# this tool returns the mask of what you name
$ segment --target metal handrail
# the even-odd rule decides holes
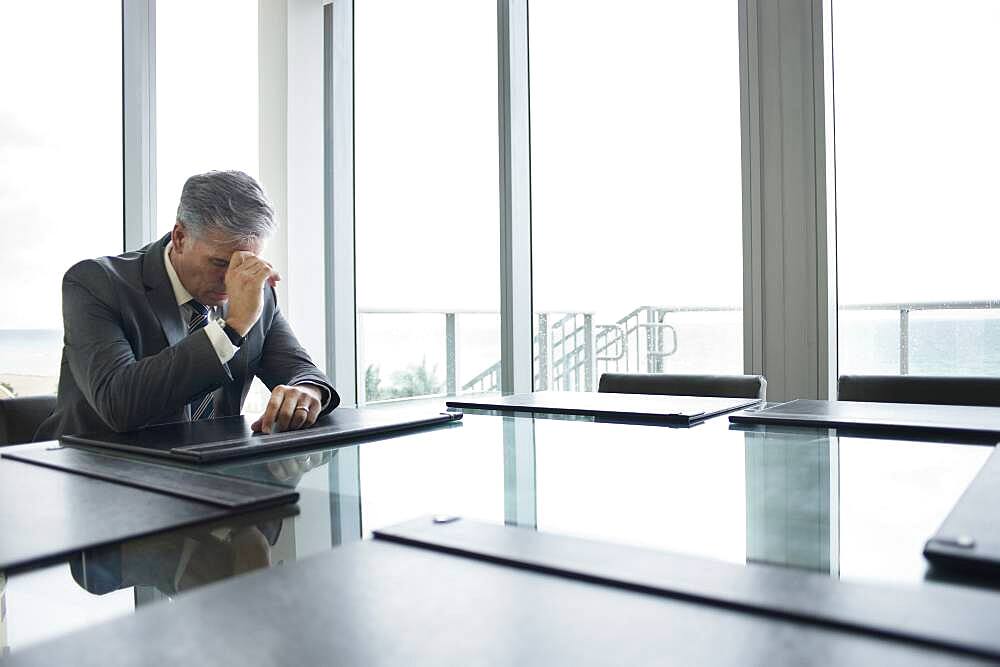
[[[618,333],[617,337],[603,346],[595,349],[595,361],[599,362],[604,361],[608,362],[615,361],[619,361],[625,357],[628,351],[626,330],[619,324],[611,325],[595,325],[595,329],[601,329],[602,331],[596,333],[594,338],[606,335],[605,331],[612,330]],[[612,346],[613,344],[620,350],[618,356],[603,356],[600,354]]]
[[[839,305],[839,310],[955,310],[1000,308],[1000,299],[995,300],[972,300],[879,302],[881,303]],[[358,314],[460,314],[500,315],[498,310],[462,309],[448,308],[439,310],[423,308],[410,309],[404,308],[360,308]],[[706,306],[653,306],[645,305],[637,308],[622,319],[636,315],[645,310],[654,310],[668,313],[695,312],[736,312],[743,309],[739,306],[710,305]],[[550,310],[551,313],[568,313],[567,317],[583,311]]]
[[[958,300],[952,301],[910,302],[892,302],[868,304],[851,304],[839,306],[839,310],[971,310],[1000,308],[1000,300]]]
[[[644,328],[653,331],[661,332],[662,331],[670,331],[672,338],[672,348],[668,351],[651,351],[646,353],[657,358],[662,358],[673,355],[677,350],[677,336],[676,329],[671,325],[663,323],[644,323],[637,325],[637,328]]]

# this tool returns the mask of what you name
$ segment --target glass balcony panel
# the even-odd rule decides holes
[[[966,375],[977,376],[1000,375],[1000,313],[993,309],[972,310],[949,309],[911,312],[909,326],[909,372],[918,375]]]

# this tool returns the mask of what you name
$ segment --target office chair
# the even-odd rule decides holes
[[[844,401],[885,402],[983,406],[1000,407],[1000,377],[893,376],[865,375],[841,375],[838,381],[838,399]]]
[[[635,374],[605,373],[600,378],[598,391],[620,393],[700,396],[766,399],[766,380],[763,376],[753,375],[692,375],[670,374]]]
[[[34,435],[40,425],[53,411],[56,405],[56,395],[51,395],[32,396],[0,399],[0,446],[26,443],[34,441]]]

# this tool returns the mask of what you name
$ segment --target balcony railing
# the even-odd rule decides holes
[[[607,372],[665,372],[669,367],[666,360],[677,353],[679,344],[676,323],[671,321],[676,316],[697,313],[739,313],[740,308],[729,306],[677,306],[671,307],[639,306],[617,321],[607,323],[595,322],[594,313],[579,311],[569,312],[555,311],[536,313],[533,347],[534,387],[539,390],[550,389],[593,391],[600,374]],[[368,309],[359,311],[359,315],[436,315],[442,318],[446,364],[443,396],[464,393],[497,391],[499,387],[500,361],[488,366],[461,385],[457,376],[457,317],[464,315],[499,315],[496,311],[472,310],[437,311],[394,309]],[[947,311],[1000,309],[1000,300],[972,301],[898,302],[843,305],[840,311],[896,312],[899,324],[898,349],[898,372],[904,375],[909,373],[912,344],[910,333],[910,315],[920,311]]]
[[[613,322],[595,320],[593,312],[545,312],[535,314],[534,379],[536,388],[593,390],[602,372],[660,372],[702,366],[692,341],[704,350],[713,348],[703,334],[693,334],[683,328],[701,313],[729,313],[738,316],[725,327],[740,327],[737,307],[642,306]],[[917,301],[843,305],[840,313],[885,313],[853,326],[841,326],[841,368],[848,372],[912,372],[965,375],[1000,375],[1000,300],[953,301]],[[54,392],[58,369],[61,332],[46,330],[7,330],[0,337],[0,396]],[[428,316],[441,324],[445,378],[435,384],[441,388],[414,394],[424,396],[494,391],[498,388],[500,364],[488,354],[479,354],[483,368],[468,380],[460,381],[458,367],[460,319],[466,316],[490,316],[498,322],[497,311],[465,310],[364,309],[359,312],[359,358],[364,359],[366,319],[379,315]],[[983,311],[998,310],[983,319],[983,329],[962,325],[977,318],[959,315],[960,311]],[[943,318],[930,318],[931,329],[913,316],[930,312],[944,312]],[[415,362],[431,350],[427,343],[414,351]],[[392,343],[405,351],[406,335]],[[858,363],[858,351],[869,356]],[[366,365],[360,367],[362,387]],[[462,357],[469,359],[467,342]]]
[[[846,311],[898,311],[899,325],[899,374],[904,375],[909,374],[911,349],[910,330],[910,316],[912,312],[927,311],[970,310],[986,310],[1000,308],[1000,300],[981,300],[977,301],[949,301],[927,302],[893,302],[872,304],[846,305],[839,309]]]

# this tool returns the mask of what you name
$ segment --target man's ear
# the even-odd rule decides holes
[[[179,253],[182,253],[185,249],[185,244],[190,237],[182,222],[177,220],[171,232],[171,241],[175,250]]]

